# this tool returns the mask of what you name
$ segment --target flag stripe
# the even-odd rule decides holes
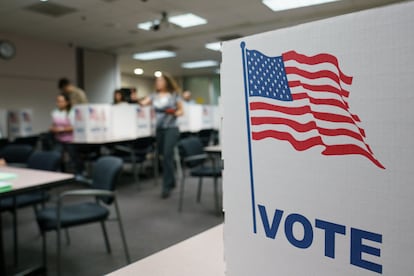
[[[250,102],[250,110],[254,111],[255,110],[268,110],[275,111],[291,115],[300,115],[311,114],[317,119],[326,121],[331,122],[348,123],[355,124],[354,120],[349,116],[347,116],[331,113],[313,111],[310,106],[288,107],[282,106],[261,102]]]
[[[316,98],[309,96],[309,94],[305,92],[301,92],[303,93],[296,93],[292,95],[293,100],[309,99],[309,102],[316,105],[326,105],[335,106],[341,108],[346,111],[348,111],[348,104],[342,101],[335,99],[324,98],[322,99]]]
[[[303,151],[318,145],[323,145],[322,139],[319,137],[312,137],[308,139],[300,141],[295,139],[290,133],[273,130],[266,130],[264,131],[256,132],[252,132],[252,138],[255,140],[260,140],[268,138],[275,138],[275,139],[288,141],[295,149],[299,151]]]
[[[331,92],[336,94],[342,97],[348,98],[349,94],[349,92],[343,89],[339,89],[330,85],[313,85],[301,82],[300,80],[297,80],[293,81],[289,81],[288,83],[290,88],[301,87],[317,92]]]
[[[286,74],[295,74],[302,77],[313,80],[323,78],[327,78],[331,80],[337,84],[338,86],[342,87],[341,82],[341,81],[338,75],[331,71],[325,70],[318,71],[314,72],[310,72],[299,68],[290,66],[286,66],[285,68]]]
[[[282,55],[284,61],[294,60],[300,63],[308,64],[310,65],[314,65],[326,62],[329,63],[333,64],[337,69],[338,70],[340,79],[345,83],[350,85],[352,82],[352,77],[348,76],[343,73],[339,67],[339,63],[337,59],[337,58],[332,55],[328,54],[320,54],[313,56],[310,57],[302,54],[299,54],[294,51],[290,51],[285,53]]]
[[[346,144],[348,145],[333,145],[327,146],[325,150],[321,153],[324,155],[340,155],[357,154],[362,155],[364,156],[370,160],[379,167],[383,169],[385,169],[385,168],[379,161],[375,159],[373,155],[361,148],[355,145],[351,144]]]
[[[305,123],[301,123],[290,119],[285,118],[269,117],[251,117],[251,125],[258,125],[273,124],[286,125],[298,132],[308,132],[312,130],[317,130],[320,134],[330,136],[338,136],[342,135],[351,137],[360,141],[365,142],[361,134],[351,130],[343,128],[337,129],[331,129],[323,128],[319,126],[313,121]]]

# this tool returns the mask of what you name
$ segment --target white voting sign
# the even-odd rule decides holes
[[[412,217],[414,210],[414,126],[414,31],[414,1],[319,21],[223,43],[223,59],[221,71],[223,114],[223,134],[225,234],[225,256],[228,276],[261,275],[413,275],[414,221]]]

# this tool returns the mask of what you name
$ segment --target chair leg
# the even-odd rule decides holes
[[[71,241],[70,237],[69,230],[68,228],[64,228],[65,236],[66,240],[66,244],[69,245],[70,245]]]
[[[199,177],[199,180],[197,194],[197,202],[200,203],[201,201],[202,184],[202,182],[203,178],[201,177]]]
[[[185,178],[184,173],[182,175],[180,189],[179,202],[179,206],[178,211],[180,212],[182,211],[183,203],[184,187],[185,182]]]
[[[47,272],[47,250],[46,237],[46,233],[41,231],[42,241],[42,262],[43,266]]]
[[[127,263],[128,264],[132,263],[131,262],[129,253],[127,245],[124,231],[122,222],[121,215],[119,209],[118,203],[116,197],[114,199],[116,213],[120,231],[122,241],[126,257]]]
[[[18,241],[17,222],[17,213],[16,198],[14,195],[13,200],[13,207],[12,214],[13,220],[12,218],[13,228],[13,238],[14,256],[14,264],[16,268],[18,265]]]
[[[61,232],[60,234],[61,230],[59,226],[57,229],[57,259],[56,263],[57,267],[57,276],[60,276],[61,274]]]
[[[109,254],[111,253],[111,249],[107,233],[106,226],[104,221],[102,221],[100,222],[104,237],[106,249]]]
[[[217,215],[221,214],[220,213],[219,204],[218,187],[218,181],[217,177],[214,177],[214,191],[215,203],[215,207]]]

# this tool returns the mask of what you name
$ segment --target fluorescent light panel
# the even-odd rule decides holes
[[[279,11],[292,9],[309,6],[317,5],[332,2],[339,1],[337,0],[262,0],[262,3],[274,11]]]
[[[170,17],[168,20],[169,22],[179,26],[183,28],[194,27],[192,26],[202,25],[207,23],[207,20],[203,18],[198,16],[191,13],[187,13],[189,14],[184,14]]]
[[[137,24],[137,28],[142,29],[148,31],[150,30],[153,25],[153,22],[152,21],[149,21],[145,22]]]
[[[205,44],[205,47],[208,49],[216,51],[221,51],[221,42],[211,42],[213,43],[209,43]]]
[[[217,66],[218,64],[218,62],[213,60],[203,60],[199,61],[189,62],[182,63],[182,65],[181,66],[186,69],[191,69],[200,68]]]
[[[139,60],[151,60],[167,58],[175,57],[176,55],[176,53],[171,51],[161,50],[157,50],[159,51],[151,51],[147,52],[137,53],[133,55],[133,58]]]

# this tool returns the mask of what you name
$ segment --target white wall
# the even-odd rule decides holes
[[[41,132],[47,130],[50,125],[50,113],[55,105],[55,97],[59,92],[57,88],[57,82],[59,78],[64,77],[74,80],[76,75],[75,54],[75,49],[63,44],[48,42],[26,37],[10,34],[0,33],[0,39],[9,40],[15,44],[17,52],[16,56],[10,60],[6,60],[0,59],[0,109],[25,108],[32,108],[34,116],[33,127],[35,132]]]
[[[84,50],[84,79],[85,91],[88,96],[89,103],[112,103],[113,95],[114,90],[118,88],[119,76],[120,73],[117,64],[117,59],[115,55],[89,50]]]

